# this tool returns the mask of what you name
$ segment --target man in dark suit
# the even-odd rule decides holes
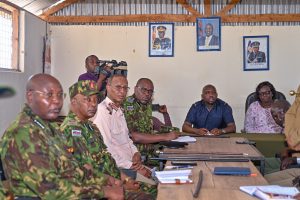
[[[215,46],[219,45],[219,37],[214,35],[213,34],[213,25],[211,23],[207,23],[205,27],[205,32],[206,36],[201,36],[200,39],[199,45],[202,46]]]
[[[262,63],[266,62],[266,60],[265,53],[261,51],[259,51],[260,42],[256,41],[255,41],[253,42],[252,42],[250,46],[251,46],[249,51],[247,52],[249,52],[247,62],[250,63]]]

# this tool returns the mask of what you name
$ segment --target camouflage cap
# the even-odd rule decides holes
[[[82,81],[79,81],[74,84],[69,88],[69,92],[70,98],[73,98],[75,95],[80,94],[87,96],[94,95],[99,93],[96,82],[91,80],[86,80]]]
[[[14,89],[11,88],[6,86],[0,86],[0,98],[13,96],[15,93]]]

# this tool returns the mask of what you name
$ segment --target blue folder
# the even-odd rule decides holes
[[[214,174],[217,175],[250,175],[251,173],[250,168],[246,167],[215,167],[214,170]]]

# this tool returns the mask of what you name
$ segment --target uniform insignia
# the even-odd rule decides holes
[[[81,137],[81,130],[72,130],[72,136],[75,137]]]
[[[127,106],[127,110],[129,111],[133,111],[134,110],[134,106]]]
[[[133,103],[134,102],[134,98],[130,96],[130,97],[127,98],[127,100],[129,103]]]
[[[72,119],[70,119],[67,124],[71,126],[76,126],[78,123],[77,124],[76,120]]]

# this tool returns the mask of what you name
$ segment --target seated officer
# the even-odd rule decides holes
[[[14,93],[14,90],[8,87],[6,87],[0,86],[0,98],[8,97],[14,95],[15,91]],[[6,197],[6,193],[4,188],[3,187],[1,180],[0,181],[0,199],[5,199]],[[7,199],[10,199],[8,196]]]
[[[218,95],[216,89],[213,85],[206,85],[202,91],[202,100],[197,102],[192,105],[188,113],[184,123],[182,127],[183,132],[192,133],[202,135],[217,135],[234,132],[236,131],[236,128],[232,113],[231,107],[225,102],[217,98]]]
[[[293,148],[294,147],[289,145],[288,149],[285,150],[281,156],[281,167],[282,171],[277,172],[266,175],[265,178],[269,183],[270,184],[274,184],[282,186],[295,186],[299,188],[299,184],[300,178],[299,176],[300,172],[300,168],[287,168],[291,165],[296,164],[300,164],[299,159],[298,157],[292,156],[292,153],[297,149],[293,149]],[[292,130],[296,133],[299,131],[297,127],[296,129],[297,123],[293,123],[296,118],[295,116],[299,115],[300,112],[298,111],[297,106],[297,97],[299,101],[299,97],[297,96],[295,101],[294,103],[286,113],[284,118],[282,115],[284,115],[284,112],[280,113],[282,114],[277,116],[276,115],[274,119],[278,125],[285,124],[285,130]],[[277,102],[277,110],[281,110],[286,111],[289,106],[288,102],[284,100],[280,100],[274,102],[274,105],[272,105],[272,110],[276,106],[275,102]],[[291,138],[299,141],[299,138],[297,139],[296,135],[291,137]],[[272,111],[272,115],[274,118],[274,115]],[[294,133],[288,132],[292,135]],[[275,118],[283,119],[279,120]],[[299,87],[298,90],[299,92]]]
[[[132,140],[135,142],[140,152],[144,155],[153,156],[155,149],[155,147],[151,144],[163,141],[169,141],[177,138],[179,134],[173,131],[169,133],[161,134],[155,134],[153,130],[152,111],[152,97],[154,89],[153,83],[150,79],[144,78],[138,79],[138,81],[134,89],[134,95],[127,97],[127,98],[123,105],[126,120],[129,131],[130,131]],[[167,112],[165,106],[162,106],[161,111]]]
[[[85,81],[78,81],[69,88],[69,92],[71,100],[70,111],[60,127],[67,139],[67,142],[69,149],[73,149],[73,155],[81,165],[92,166],[95,170],[99,170],[104,173],[118,179],[122,178],[125,183],[125,188],[133,190],[139,189],[139,183],[134,181],[125,175],[120,173],[120,171],[117,167],[115,161],[107,150],[100,132],[96,125],[92,121],[88,120],[95,115],[97,111],[97,94],[99,93],[95,82],[87,80]],[[133,199],[151,199],[146,194],[134,192],[126,192],[126,197]]]
[[[5,174],[9,182],[13,194],[20,199],[25,196],[35,199],[70,199],[93,198],[124,199],[123,190],[118,181],[112,178],[79,166],[77,161],[74,159],[71,151],[67,151],[67,148],[63,142],[65,139],[59,131],[59,127],[52,121],[56,119],[59,114],[63,104],[64,93],[58,80],[51,76],[46,74],[37,74],[30,78],[26,86],[26,98],[27,102],[23,110],[12,124],[3,135],[0,152]]]

